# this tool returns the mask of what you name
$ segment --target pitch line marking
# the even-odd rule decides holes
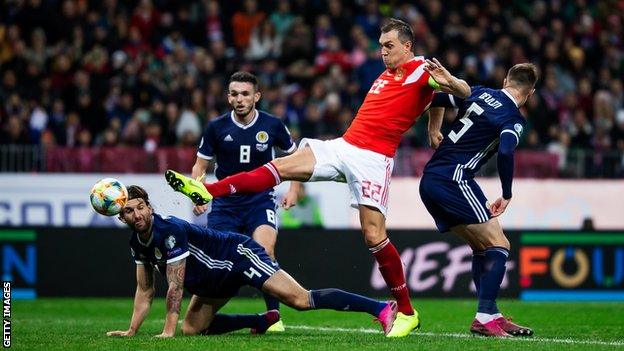
[[[620,346],[624,346],[624,341],[612,341],[590,340],[559,339],[555,338],[518,337],[514,338],[500,338],[496,340],[499,340],[525,342],[545,342],[566,344],[589,345]],[[381,334],[381,330],[366,328],[345,328],[323,327],[317,327],[302,325],[285,325],[286,329],[292,328],[293,329],[318,331],[329,332],[345,332],[356,333]],[[439,337],[464,338],[475,338],[472,335],[459,333],[444,333],[422,332],[416,332],[414,336]]]

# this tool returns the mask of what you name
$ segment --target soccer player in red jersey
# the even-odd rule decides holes
[[[197,181],[170,170],[164,174],[172,187],[188,196],[197,204],[208,202],[214,197],[226,196],[235,193],[259,192],[287,180],[306,181],[334,181],[347,183],[355,200],[352,206],[358,208],[365,241],[378,263],[380,272],[398,304],[398,313],[389,337],[404,337],[420,325],[418,314],[412,307],[399,253],[387,236],[385,225],[390,179],[393,167],[393,158],[403,133],[409,129],[430,104],[436,88],[460,97],[470,96],[470,88],[467,83],[453,76],[436,60],[431,61],[414,55],[413,51],[414,35],[411,27],[399,19],[390,19],[381,29],[380,43],[383,62],[387,68],[373,84],[352,123],[342,138],[326,141],[304,138],[294,154],[276,159],[250,172],[244,172],[225,178],[218,182],[201,184]],[[292,185],[281,204],[287,209],[296,203],[297,185]]]

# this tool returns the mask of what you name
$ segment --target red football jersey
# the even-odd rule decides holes
[[[395,70],[385,70],[374,82],[352,123],[343,136],[346,141],[355,146],[382,154],[389,157],[393,157],[404,132],[410,128],[432,100],[435,90],[428,85],[429,74],[424,70],[425,60],[421,55],[405,63]]]

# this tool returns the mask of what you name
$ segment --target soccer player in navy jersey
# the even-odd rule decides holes
[[[218,310],[236,295],[241,286],[250,285],[274,296],[289,306],[298,310],[327,309],[346,311],[366,312],[376,317],[386,335],[390,332],[397,313],[397,305],[395,301],[381,302],[337,289],[306,290],[269,257],[265,249],[248,236],[201,227],[174,217],[162,217],[154,213],[147,193],[141,187],[134,185],[128,187],[129,200],[120,214],[120,220],[133,230],[130,240],[131,255],[135,261],[137,285],[131,322],[128,330],[108,331],[107,336],[134,336],[148,314],[154,295],[154,274],[155,270],[166,276],[168,287],[166,298],[166,316],[163,331],[157,337],[171,337],[175,335],[184,287],[192,296],[182,327],[182,333],[186,335],[205,334],[221,334],[250,327],[254,333],[263,333],[279,319],[279,311],[272,310],[262,314],[238,315],[218,314]]]
[[[515,149],[518,144],[526,123],[519,110],[534,92],[534,87],[537,80],[537,68],[531,63],[514,65],[508,72],[503,84],[503,89],[492,89],[479,86],[471,87],[472,94],[464,100],[445,93],[436,93],[431,105],[429,126],[430,142],[436,151],[425,167],[420,186],[421,199],[432,216],[440,232],[451,231],[467,241],[473,251],[472,273],[479,300],[476,315],[470,329],[472,333],[500,337],[533,335],[533,330],[518,325],[503,317],[495,303],[505,272],[505,266],[509,253],[510,245],[496,217],[504,212],[511,200]],[[473,178],[475,174],[496,152],[499,175],[502,185],[502,196],[490,206],[485,196]],[[436,107],[458,108],[457,118],[450,126],[450,130],[444,138],[440,132],[443,110]]]
[[[287,153],[292,153],[296,148],[288,130],[281,120],[263,111],[256,110],[255,106],[261,97],[257,79],[253,74],[241,71],[233,74],[230,78],[228,86],[228,101],[232,108],[231,111],[209,122],[203,134],[197,153],[196,161],[192,169],[192,178],[202,178],[211,161],[216,159],[215,176],[219,179],[241,172],[250,171],[273,160],[276,146]],[[208,224],[212,229],[239,232],[250,236],[266,250],[271,258],[275,260],[274,249],[277,237],[277,228],[276,205],[272,188],[253,194],[232,194],[215,200],[207,217]],[[268,294],[264,294],[267,310],[279,309],[279,301]],[[281,320],[270,327],[268,331],[285,331]],[[194,206],[193,212],[198,215],[206,211],[208,205]],[[290,192],[286,196],[293,196],[294,192]]]

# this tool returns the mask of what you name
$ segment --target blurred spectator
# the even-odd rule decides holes
[[[2,144],[9,144],[13,145],[28,144],[29,141],[27,132],[19,116],[15,115],[11,115],[6,122],[2,131],[0,135],[0,139]]]
[[[328,71],[328,67],[334,64],[338,65],[341,68],[343,72],[348,72],[351,68],[351,61],[348,53],[341,48],[340,39],[336,36],[331,36],[327,38],[326,49],[320,52],[315,59],[315,68],[318,73],[325,73]]]
[[[326,1],[277,0],[273,2],[208,0],[185,2],[139,0],[131,2],[112,0],[97,2],[70,0],[52,1],[28,0],[4,2],[0,16],[0,130],[2,143],[41,144],[73,147],[79,145],[143,145],[146,149],[193,144],[207,121],[229,109],[223,89],[231,72],[242,69],[254,72],[260,79],[264,92],[260,107],[279,110],[296,137],[326,137],[340,134],[349,124],[373,82],[383,70],[378,45],[379,27],[386,16],[400,17],[411,24],[416,34],[415,54],[440,58],[448,69],[473,84],[500,87],[508,66],[525,60],[538,64],[541,71],[536,93],[523,110],[529,124],[520,148],[543,149],[567,156],[559,157],[559,168],[567,175],[624,176],[624,9],[609,0],[567,2],[543,0],[505,2],[500,0],[455,2],[429,0],[424,2]],[[423,147],[422,122],[417,122],[401,145],[405,148]],[[578,162],[589,166],[579,166],[570,170]]]
[[[246,57],[252,61],[259,61],[268,58],[274,58],[279,57],[281,48],[281,37],[278,36],[275,30],[273,23],[265,20],[255,28],[252,33],[248,49],[247,48]]]
[[[138,31],[135,35],[135,38],[142,38],[148,41],[151,39],[154,32],[159,21],[159,14],[154,8],[151,0],[140,0],[138,5],[134,11],[130,22],[131,32],[133,27]]]
[[[265,19],[266,15],[262,12],[258,11],[257,0],[244,0],[243,5],[243,9],[236,12],[232,18],[232,24],[233,40],[236,47],[242,50],[246,48],[249,44],[253,30]]]
[[[219,2],[216,0],[209,0],[207,4],[205,23],[206,38],[209,42],[221,40],[224,40],[223,27],[221,19],[221,15]]]
[[[355,23],[361,27],[369,38],[378,38],[380,34],[380,28],[382,20],[382,16],[379,11],[379,3],[375,0],[370,0],[365,2],[364,7],[364,12],[359,14],[355,18]]]
[[[271,14],[269,18],[275,29],[276,34],[280,41],[282,40],[290,28],[294,20],[294,16],[291,12],[290,1],[288,0],[279,0],[277,6],[276,10]]]

